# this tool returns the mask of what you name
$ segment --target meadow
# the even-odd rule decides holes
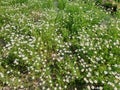
[[[0,90],[120,90],[120,10],[118,9],[116,13],[111,14],[111,12],[107,11],[103,8],[99,6],[97,6],[94,0],[0,0]]]

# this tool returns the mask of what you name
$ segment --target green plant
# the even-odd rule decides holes
[[[119,56],[120,52],[120,37],[119,32],[120,34],[119,19],[120,19],[119,15],[120,11],[118,10],[114,16],[115,17],[111,16],[108,12],[106,12],[101,8],[95,4],[94,0],[84,0],[86,1],[78,0],[69,1],[67,0],[46,0],[48,1],[40,0],[30,0],[24,1],[6,0],[2,0],[0,3],[1,6],[0,11],[1,11],[0,18],[0,89],[8,88],[14,90],[22,89],[47,90],[47,89],[54,90],[72,90],[76,89],[85,90],[98,89],[102,90],[115,89],[119,89],[120,87],[119,83],[120,83],[119,79],[120,71],[120,58]],[[11,2],[15,2],[12,4],[11,6]]]

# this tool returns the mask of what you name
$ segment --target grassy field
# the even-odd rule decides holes
[[[120,90],[120,10],[117,10],[117,12],[112,14],[106,11],[102,8],[96,5],[96,3],[92,0],[75,0],[71,1],[67,0],[0,0],[0,90],[62,90]]]

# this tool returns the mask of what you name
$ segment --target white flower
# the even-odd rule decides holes
[[[73,89],[76,90],[77,90],[77,88]]]
[[[93,81],[89,79],[89,81],[92,85],[93,83]]]
[[[23,60],[28,60],[28,57],[23,57]]]
[[[114,90],[118,90],[115,86],[114,89]]]
[[[90,88],[95,89],[95,87],[93,86]]]
[[[20,78],[18,81],[19,82],[21,82]]]
[[[45,87],[43,85],[42,90],[45,90]]]
[[[3,73],[0,72],[0,76],[3,78],[4,77]]]
[[[87,84],[89,81],[85,78],[84,79],[84,80]]]
[[[11,71],[7,71],[7,74],[11,73],[9,72]]]
[[[94,83],[97,83],[97,80],[94,80]]]
[[[109,73],[106,71],[104,71],[105,76],[107,74]]]
[[[99,90],[103,90],[103,86],[102,88],[100,85]]]
[[[69,83],[69,79],[67,77],[66,82]]]
[[[87,89],[90,90],[91,90],[90,86],[87,86]]]
[[[50,88],[47,88],[47,90],[50,90]]]
[[[24,86],[22,85],[19,87],[24,88]]]
[[[32,79],[34,80],[35,78],[33,75]]]
[[[60,88],[59,86],[59,90],[62,90],[61,86]]]
[[[109,70],[111,70],[111,67],[108,67]]]
[[[49,79],[49,83],[52,83],[51,79],[50,81]]]
[[[64,87],[65,88],[67,88],[66,84]]]
[[[89,72],[88,71],[87,77],[91,77],[91,73]]]
[[[54,87],[54,90],[57,90],[57,87]]]

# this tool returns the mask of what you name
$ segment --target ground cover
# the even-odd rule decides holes
[[[80,0],[76,0],[72,1],[66,0],[31,0],[1,0],[0,3],[0,89],[17,90],[21,89],[36,90],[74,90],[75,88],[79,90],[91,90],[95,89],[102,90],[120,90],[120,13],[119,9],[114,15],[108,12],[96,5],[95,1],[84,0],[86,1]]]

